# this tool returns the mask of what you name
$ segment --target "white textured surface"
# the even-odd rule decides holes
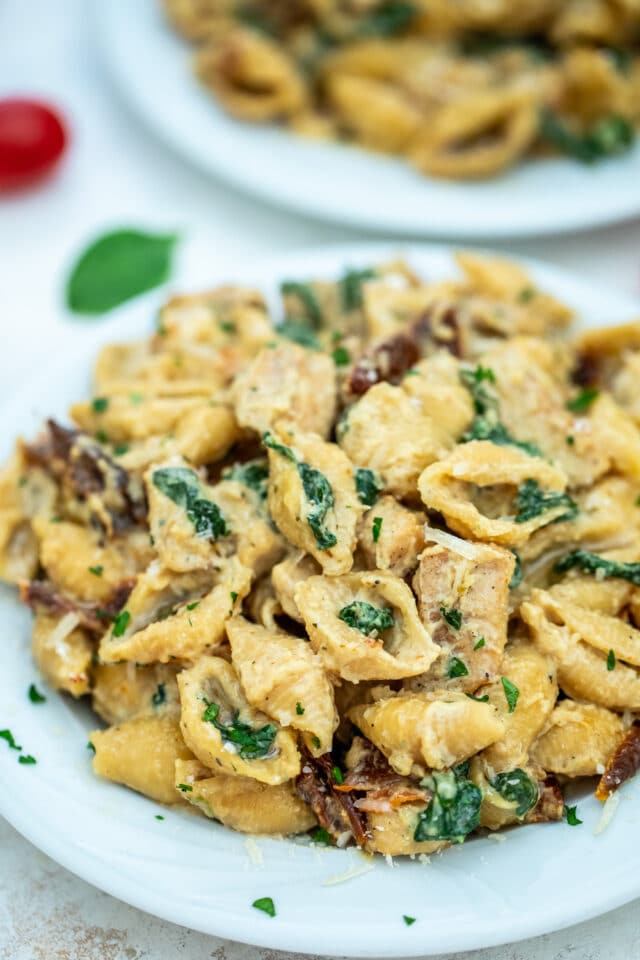
[[[108,224],[135,223],[185,227],[206,223],[207,232],[218,238],[211,260],[235,260],[290,247],[363,237],[347,230],[306,223],[243,198],[185,167],[132,120],[103,77],[92,44],[85,2],[76,0],[4,0],[0,7],[0,96],[29,91],[58,101],[74,127],[74,149],[61,176],[49,187],[0,204],[0,396],[5,396],[31,371],[42,369],[52,355],[91,332],[87,327],[67,322],[58,307],[61,270],[85,238]],[[274,960],[273,952],[235,945],[194,934],[150,918],[90,888],[40,854],[5,824],[0,822],[0,960],[137,960],[142,957],[229,960]],[[503,248],[551,260],[633,295],[640,291],[640,223],[579,236],[504,244]],[[468,955],[477,960],[634,960],[640,957],[640,918],[636,904],[571,930],[525,943]],[[558,896],[575,897],[572,877],[558,877]]]

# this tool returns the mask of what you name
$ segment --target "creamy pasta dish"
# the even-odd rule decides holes
[[[557,820],[567,814],[562,787],[577,778],[599,777],[596,796],[605,801],[640,765],[640,396],[640,322],[571,335],[571,313],[512,263],[463,253],[458,278],[426,281],[402,261],[349,269],[335,281],[285,279],[278,324],[257,290],[228,286],[168,301],[149,339],[104,347],[94,369],[94,397],[71,406],[69,426],[50,420],[35,440],[21,440],[0,478],[0,574],[33,610],[33,655],[49,685],[75,698],[86,697],[107,726],[90,734],[94,772],[162,803],[195,808],[232,829],[255,834],[295,835],[310,832],[314,841],[389,855],[429,853],[463,841],[477,830]]]
[[[419,172],[435,177],[466,179],[493,177],[529,156],[559,152],[587,164],[630,149],[640,117],[640,5],[637,0],[532,0],[520,4],[505,0],[243,0],[163,0],[172,27],[195,46],[194,67],[200,81],[232,116],[248,122],[284,124],[295,132],[310,137],[348,142],[407,159]]]

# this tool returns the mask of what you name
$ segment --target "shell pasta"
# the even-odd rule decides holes
[[[146,340],[103,347],[95,365],[93,398],[72,405],[69,426],[49,420],[35,439],[22,439],[0,474],[0,573],[33,611],[32,654],[49,686],[73,698],[88,697],[105,726],[91,734],[94,773],[176,808],[189,808],[234,830],[258,834],[310,834],[312,841],[392,856],[430,854],[486,830],[562,819],[566,783],[599,775],[597,797],[603,801],[638,768],[640,693],[640,384],[640,322],[574,335],[570,312],[513,263],[464,252],[457,277],[424,280],[405,262],[359,265],[336,279],[285,279],[278,316],[257,291],[231,287],[170,299]],[[551,6],[540,2],[536,16],[546,24]]]
[[[194,46],[194,70],[199,81],[231,116],[251,123],[280,123],[302,136],[345,142],[406,159],[416,170],[428,176],[458,180],[491,178],[533,156],[559,152],[583,163],[592,163],[630,149],[640,117],[640,7],[631,0],[570,0],[528,2],[522,11],[506,0],[489,3],[478,0],[370,0],[162,0],[171,26]]]

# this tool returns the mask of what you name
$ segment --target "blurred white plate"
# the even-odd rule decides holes
[[[23,749],[37,758],[37,766],[19,766],[17,753],[0,740],[0,811],[24,836],[68,869],[103,890],[157,916],[200,931],[271,948],[328,955],[372,957],[419,956],[490,946],[554,930],[602,913],[640,895],[640,781],[623,787],[619,812],[604,834],[593,835],[602,807],[591,795],[579,800],[580,828],[561,823],[522,827],[505,833],[502,844],[481,837],[449,850],[429,862],[368,860],[355,850],[316,849],[286,840],[248,839],[213,822],[179,811],[166,809],[127,790],[92,775],[86,734],[97,723],[87,706],[55,694],[38,678],[30,654],[30,613],[16,601],[14,590],[0,588],[0,615],[4,624],[2,666],[0,673],[0,729],[10,728]],[[211,245],[203,239],[186,244],[173,288],[186,292],[224,281],[248,282],[274,297],[280,278],[334,277],[347,266],[362,266],[403,254],[423,276],[434,279],[452,276],[455,270],[450,250],[440,247],[341,246],[285,255],[271,261],[229,268],[211,263]],[[152,294],[118,311],[80,350],[43,371],[0,410],[2,459],[10,453],[16,435],[33,436],[45,415],[64,417],[69,403],[89,393],[94,351],[101,342],[138,337],[149,331],[165,292]],[[585,325],[618,323],[637,313],[638,303],[589,285],[555,268],[529,263],[535,281],[582,312]],[[253,901],[265,895],[274,898],[278,915],[272,919],[250,907]],[[31,705],[26,691],[33,680],[47,693],[47,703]],[[402,914],[416,917],[417,923],[407,928]],[[344,884],[330,882],[344,874],[353,874]]]
[[[238,123],[227,116],[195,79],[191,70],[191,48],[175,36],[163,20],[160,0],[112,0],[94,5],[98,33],[109,67],[125,99],[162,138],[196,165],[241,189],[279,206],[327,220],[382,231],[423,236],[492,238],[544,234],[591,227],[632,217],[640,212],[640,144],[630,154],[588,168],[565,157],[529,162],[492,181],[465,184],[426,179],[403,162],[355,148],[306,140],[274,127]]]

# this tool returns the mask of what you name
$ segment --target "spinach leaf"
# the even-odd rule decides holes
[[[540,448],[535,444],[529,442],[516,440],[508,431],[502,423],[491,424],[487,418],[478,416],[474,420],[470,428],[462,435],[461,442],[468,442],[474,440],[491,442],[499,446],[513,446],[519,448],[529,455],[538,457],[543,456]]]
[[[261,500],[265,500],[268,492],[268,479],[269,475],[268,464],[264,459],[256,459],[243,463],[237,463],[223,472],[223,479],[239,482],[257,494]]]
[[[509,589],[516,589],[522,582],[524,574],[523,572],[522,565],[519,553],[514,549],[510,549],[515,558],[515,565],[513,574],[509,583]]]
[[[508,37],[489,32],[471,32],[462,37],[458,45],[461,53],[466,56],[479,57],[484,57],[518,48],[526,52],[533,61],[544,62],[553,58],[554,50],[544,37],[520,37],[516,36]]]
[[[297,463],[296,457],[291,448],[276,441],[271,433],[267,431],[263,435],[263,443],[267,448],[279,453],[284,456],[292,462]]]
[[[275,328],[277,333],[286,338],[302,346],[310,349],[319,350],[320,346],[317,337],[307,324],[302,321],[288,318]]]
[[[66,299],[68,308],[76,314],[95,315],[102,314],[139,295],[163,283],[169,276],[173,250],[177,241],[176,234],[154,235],[133,229],[112,231],[95,240],[85,251],[74,266],[67,282]]]
[[[420,813],[414,835],[415,841],[445,840],[461,844],[468,834],[478,827],[480,820],[480,811],[482,796],[480,789],[463,775],[457,776],[454,771],[446,771],[439,773],[434,773],[421,782],[434,792],[425,811]]]
[[[515,816],[522,818],[535,806],[539,797],[539,789],[537,783],[519,767],[511,771],[499,773],[492,782],[494,789],[506,800],[516,804]]]
[[[551,143],[560,151],[585,164],[592,164],[613,155],[622,153],[630,149],[634,141],[635,133],[632,124],[626,118],[613,114],[600,120],[583,134],[576,133],[555,114],[547,109],[541,113],[540,130],[541,137]]]
[[[324,475],[320,471],[303,462],[298,464],[298,472],[301,478],[306,498],[314,509],[307,515],[306,519],[314,535],[317,544],[320,549],[329,549],[337,543],[337,537],[323,526],[327,513],[334,504],[333,489]]]
[[[342,306],[345,311],[349,311],[360,308],[363,302],[362,291],[362,285],[365,281],[376,277],[376,271],[370,268],[347,270],[339,282]]]
[[[215,540],[230,534],[224,517],[218,506],[201,495],[199,481],[194,471],[185,467],[169,467],[155,470],[152,475],[152,482],[159,491],[185,510],[188,519],[192,522],[197,536]]]
[[[323,324],[323,318],[322,311],[315,292],[312,286],[308,283],[292,281],[286,281],[281,284],[281,294],[287,298],[295,297],[301,305],[305,316],[311,323],[313,329],[317,330],[321,328]],[[287,320],[295,315],[287,308]]]
[[[306,515],[306,520],[314,535],[317,544],[320,549],[329,549],[337,543],[337,537],[323,525],[328,511],[334,504],[334,496],[332,487],[324,475],[317,469],[304,462],[298,462],[292,449],[275,441],[269,431],[263,435],[263,444],[284,456],[296,465],[302,484],[305,496],[313,509]]]
[[[617,578],[627,580],[636,586],[640,586],[640,562],[622,562],[609,560],[583,549],[574,549],[555,565],[555,571],[562,573],[576,567],[586,574],[600,575],[606,578]]]
[[[377,475],[371,470],[367,468],[357,468],[355,471],[355,478],[356,490],[361,503],[367,506],[372,506],[376,501],[383,487],[381,482]]]
[[[469,442],[474,440],[489,441],[500,446],[515,446],[531,456],[542,456],[541,450],[535,444],[515,439],[501,422],[498,397],[492,387],[496,380],[494,372],[489,368],[479,366],[474,369],[463,369],[460,373],[460,380],[471,394],[476,415],[470,427],[462,436],[460,442]]]
[[[392,613],[389,609],[376,607],[364,601],[353,601],[340,610],[337,616],[350,627],[359,631],[366,636],[376,636],[383,631],[394,626],[395,620]]]
[[[271,751],[278,731],[276,725],[270,723],[257,729],[239,720],[239,710],[234,711],[230,724],[221,723],[219,719],[220,709],[219,705],[205,700],[206,706],[202,716],[203,721],[212,723],[220,733],[223,741],[231,743],[238,747],[238,753],[241,759],[258,759],[266,757]]]
[[[540,487],[537,481],[533,479],[527,479],[519,487],[515,502],[517,513],[515,519],[515,523],[523,523],[539,516],[546,511],[558,508],[566,508],[565,512],[555,518],[552,522],[556,523],[575,519],[578,512],[578,505],[567,493],[553,492],[545,493]]]
[[[404,0],[386,0],[370,13],[360,22],[357,32],[358,36],[379,36],[386,37],[395,36],[405,31],[411,24],[418,12],[415,4]]]

